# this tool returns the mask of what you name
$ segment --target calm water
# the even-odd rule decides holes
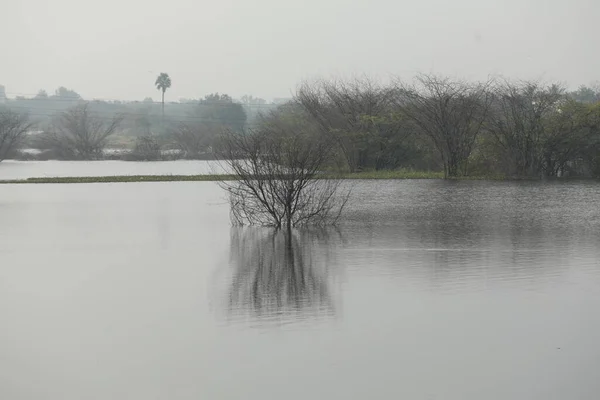
[[[0,180],[15,179],[25,179],[35,177],[110,176],[123,175],[192,175],[218,173],[224,172],[222,166],[212,161],[186,160],[151,162],[107,161],[22,161],[6,160],[0,163]]]
[[[425,181],[357,182],[345,223],[337,230],[294,231],[291,237],[263,229],[233,229],[229,227],[228,208],[218,187],[212,183],[167,183],[0,186],[0,384],[0,399],[51,400],[109,399],[474,399],[596,399],[600,398],[600,184],[588,183],[502,183]]]

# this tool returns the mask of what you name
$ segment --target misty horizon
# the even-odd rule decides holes
[[[596,26],[600,16],[600,0],[353,0],[211,0],[0,0],[0,189],[0,400],[258,399],[263,400],[441,399],[448,400],[595,399],[600,398],[600,158],[600,40]]]
[[[235,0],[205,5],[189,0],[175,0],[167,4],[135,0],[95,2],[26,0],[4,4],[4,14],[9,16],[0,28],[1,35],[14,39],[5,41],[0,79],[8,97],[34,97],[41,88],[50,93],[60,85],[76,91],[84,98],[122,100],[157,99],[158,93],[153,84],[159,72],[167,72],[174,82],[165,100],[176,101],[182,98],[199,98],[209,93],[226,93],[235,98],[250,95],[267,99],[291,97],[300,82],[317,78],[346,77],[364,74],[385,82],[391,75],[409,79],[419,72],[453,76],[470,80],[480,80],[499,75],[514,79],[532,79],[565,83],[572,89],[599,80],[600,59],[596,51],[600,41],[593,31],[595,19],[600,13],[600,6],[591,0],[579,0],[572,3],[510,0],[502,2],[463,0],[449,4],[441,0],[398,3],[384,0],[347,4],[337,0],[286,4],[265,0],[251,5]]]

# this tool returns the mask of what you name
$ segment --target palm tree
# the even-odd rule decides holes
[[[171,80],[168,74],[163,72],[164,73],[160,73],[155,82],[155,87],[156,85],[157,89],[162,91],[162,118],[164,122],[164,99],[165,91],[169,88],[171,87]]]

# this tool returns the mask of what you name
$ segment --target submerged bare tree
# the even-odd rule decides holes
[[[264,120],[260,128],[244,133],[229,131],[224,132],[217,149],[218,158],[224,160],[225,166],[233,174],[234,180],[221,182],[221,186],[228,192],[230,198],[232,222],[236,224],[264,225],[289,228],[302,225],[319,225],[334,224],[339,218],[349,196],[349,192],[341,194],[339,180],[319,179],[319,175],[332,157],[334,144],[330,139],[315,133],[303,117],[302,112],[282,114],[277,111]]]
[[[0,110],[0,162],[8,156],[21,145],[26,136],[28,131],[33,127],[34,123],[30,121],[27,115],[18,113],[8,110]]]
[[[68,110],[60,114],[53,122],[50,128],[42,135],[41,140],[44,146],[56,152],[59,157],[69,159],[98,159],[103,157],[103,151],[107,144],[108,138],[115,133],[123,120],[123,116],[119,114],[111,118],[106,118],[92,113],[88,103],[83,103]]]
[[[423,74],[418,76],[414,85],[398,84],[398,101],[404,113],[421,133],[429,137],[434,144],[443,162],[445,177],[455,177],[468,174],[468,159],[473,149],[477,137],[481,130],[488,114],[492,97],[489,89],[490,83],[471,83]]]

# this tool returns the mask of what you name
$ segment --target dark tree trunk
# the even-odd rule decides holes
[[[164,99],[165,91],[163,88],[162,93],[162,120],[164,126]]]

